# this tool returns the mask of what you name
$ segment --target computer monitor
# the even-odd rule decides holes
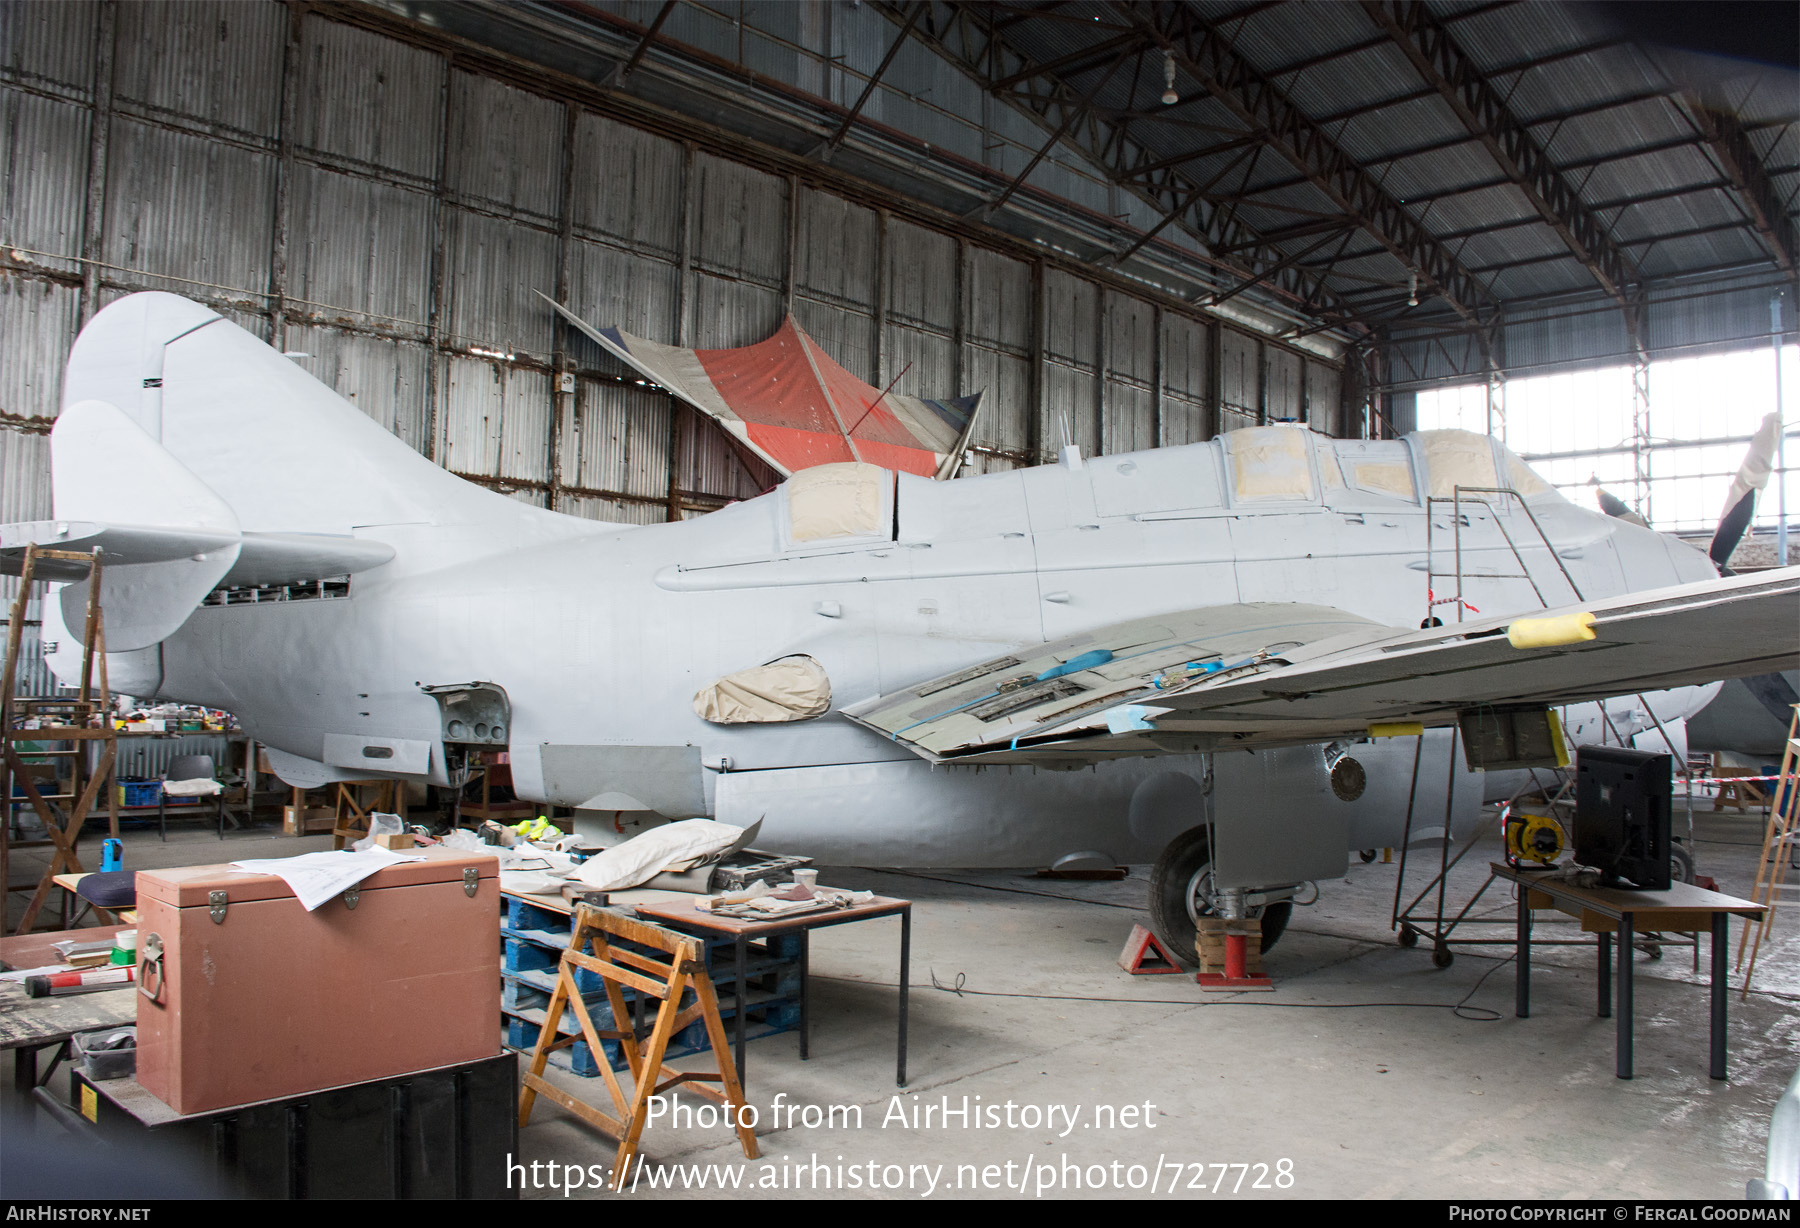
[[[1576,862],[1602,870],[1604,885],[1666,891],[1671,885],[1672,755],[1611,747],[1580,747],[1576,757],[1577,785],[1573,841]]]

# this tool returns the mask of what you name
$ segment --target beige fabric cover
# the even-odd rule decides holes
[[[831,707],[831,690],[828,675],[816,660],[805,654],[785,657],[764,665],[730,674],[695,693],[694,712],[709,722],[723,724],[792,722],[824,715]]]
[[[894,479],[889,471],[875,465],[863,463],[834,463],[800,470],[786,482],[791,539],[795,542],[808,542],[837,537],[864,537],[882,533],[886,490]]]
[[[1411,466],[1403,461],[1360,461],[1351,463],[1352,483],[1360,489],[1371,492],[1394,495],[1408,500],[1415,498],[1414,481]]]
[[[1552,489],[1548,484],[1517,456],[1509,450],[1505,450],[1506,466],[1509,486],[1522,496],[1532,496]]]
[[[1305,427],[1284,425],[1271,425],[1241,429],[1230,433],[1234,473],[1234,487],[1237,500],[1314,499],[1315,493],[1310,461],[1312,440]]]
[[[647,881],[665,869],[678,864],[694,864],[709,856],[716,856],[732,846],[744,832],[743,828],[704,819],[692,819],[655,827],[590,858],[572,876],[593,890],[624,890]]]
[[[1430,495],[1434,497],[1451,497],[1456,487],[1496,488],[1500,485],[1495,466],[1492,444],[1487,436],[1460,430],[1434,430],[1419,432],[1414,436],[1423,454],[1427,469]]]

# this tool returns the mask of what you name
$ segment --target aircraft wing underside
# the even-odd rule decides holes
[[[1800,567],[1650,591],[1580,605],[1417,630],[1386,627],[1333,608],[1277,603],[1213,607],[1112,625],[994,660],[847,708],[844,714],[932,761],[1068,765],[1108,758],[1310,743],[1368,736],[1372,725],[1394,723],[1450,724],[1466,709],[1511,705],[1560,705],[1792,668],[1800,654]]]

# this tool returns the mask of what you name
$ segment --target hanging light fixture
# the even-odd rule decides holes
[[[1410,274],[1409,283],[1409,288],[1408,307],[1415,307],[1419,305],[1418,288],[1418,276],[1416,270]]]
[[[1165,50],[1164,76],[1165,84],[1165,89],[1161,97],[1162,104],[1172,105],[1178,102],[1180,98],[1174,87],[1176,69],[1172,51]]]

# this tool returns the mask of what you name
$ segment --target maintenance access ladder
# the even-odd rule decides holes
[[[1520,494],[1511,487],[1471,487],[1456,485],[1451,496],[1426,497],[1428,606],[1422,626],[1431,626],[1438,606],[1455,605],[1457,622],[1462,621],[1464,609],[1479,613],[1465,601],[1463,529],[1472,526],[1463,508],[1478,505],[1487,511],[1519,568],[1518,572],[1487,576],[1483,579],[1526,579],[1543,609],[1550,605],[1502,513],[1509,499],[1524,513],[1537,537],[1558,567],[1577,601],[1585,599],[1538,521]],[[1456,753],[1461,731],[1452,727],[1439,866],[1426,885],[1403,906],[1417,804],[1423,733],[1416,748],[1391,919],[1403,946],[1414,947],[1422,937],[1430,941],[1436,966],[1449,967],[1451,935],[1458,927],[1481,919],[1468,916],[1492,881],[1491,877],[1453,916],[1446,896],[1449,874],[1478,843],[1476,839],[1465,840],[1452,856],[1452,820]],[[1437,570],[1436,511],[1449,507],[1455,565],[1452,571]],[[1459,946],[1510,943],[1509,939],[1456,939]],[[1440,597],[1437,582],[1442,578],[1454,580],[1454,594]],[[1435,905],[1426,906],[1427,898],[1435,895]]]
[[[1773,793],[1769,817],[1751,900],[1764,906],[1764,911],[1742,928],[1736,966],[1744,972],[1743,995],[1747,995],[1762,942],[1772,924],[1784,891],[1791,887],[1785,880],[1796,850],[1800,845],[1800,765],[1800,704],[1796,704],[1792,716],[1779,774]],[[1749,949],[1748,966],[1745,962],[1746,945]]]
[[[1529,583],[1541,607],[1548,609],[1551,605],[1522,554],[1517,540],[1507,526],[1508,517],[1502,514],[1505,500],[1511,500],[1523,512],[1547,553],[1556,564],[1576,601],[1586,600],[1532,511],[1516,490],[1509,487],[1468,487],[1457,485],[1450,496],[1426,496],[1428,606],[1424,626],[1430,626],[1438,606],[1455,605],[1457,622],[1463,621],[1463,611],[1470,608],[1465,599],[1463,561],[1463,528],[1472,526],[1464,512],[1464,505],[1478,505],[1488,511],[1520,570],[1515,573],[1499,573],[1482,579],[1524,579]],[[1454,569],[1449,571],[1438,570],[1434,564],[1437,557],[1435,513],[1442,504],[1452,509],[1450,527],[1453,535]],[[1455,594],[1439,597],[1437,583],[1440,578],[1454,580]],[[1487,496],[1498,497],[1499,504]]]
[[[1575,601],[1585,601],[1584,595],[1524,498],[1511,487],[1473,487],[1456,485],[1451,496],[1428,496],[1426,500],[1428,605],[1424,626],[1430,626],[1438,606],[1455,605],[1458,623],[1465,609],[1479,614],[1465,599],[1463,529],[1473,525],[1463,511],[1466,504],[1485,508],[1519,568],[1518,572],[1483,575],[1483,579],[1523,579],[1529,584],[1542,609],[1551,605],[1508,525],[1506,499],[1523,512],[1539,542],[1557,566]],[[1453,916],[1446,896],[1448,875],[1480,841],[1470,838],[1452,855],[1451,823],[1458,731],[1453,729],[1439,866],[1425,886],[1402,907],[1413,835],[1423,734],[1416,751],[1391,918],[1403,946],[1413,947],[1423,938],[1430,941],[1436,966],[1450,966],[1452,945],[1510,945],[1515,939],[1450,938],[1459,926],[1488,920],[1469,915],[1493,879],[1489,878]],[[1438,571],[1435,511],[1449,507],[1454,555],[1454,570]],[[1554,788],[1552,806],[1567,799],[1574,779],[1568,769],[1551,769]],[[1643,695],[1637,696],[1673,755],[1675,748],[1672,738]],[[1621,745],[1631,746],[1631,739],[1620,734],[1601,704],[1602,719]],[[1438,596],[1437,580],[1452,579],[1456,587],[1452,595]],[[1692,857],[1684,851],[1684,877],[1692,878]],[[1691,781],[1689,785],[1689,840],[1693,840]],[[1420,910],[1435,892],[1435,909]],[[1548,940],[1582,945],[1586,940]],[[1574,762],[1574,746],[1569,743],[1569,761]],[[1510,917],[1494,923],[1513,924]],[[1537,769],[1532,770],[1533,783],[1537,784]],[[1569,740],[1565,718],[1563,737]]]

